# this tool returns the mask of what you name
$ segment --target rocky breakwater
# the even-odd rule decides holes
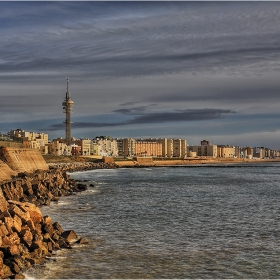
[[[39,206],[44,205],[48,205],[53,201],[57,201],[62,195],[71,195],[78,191],[82,191],[86,189],[86,185],[78,184],[70,178],[66,171],[61,168],[49,168],[39,152],[35,150],[0,148],[0,165],[1,169],[0,176],[0,279],[21,279],[26,277],[22,274],[32,266],[44,263],[51,254],[56,250],[64,248],[71,248],[72,242],[87,242],[82,239],[78,240],[76,233],[72,230],[64,230],[58,222],[53,222],[50,216],[42,216]],[[25,159],[27,165],[25,169]]]
[[[49,168],[51,169],[55,169],[59,168],[61,170],[65,172],[71,172],[84,171],[98,169],[110,169],[119,167],[114,163],[116,162],[97,162],[99,163],[91,162],[73,162],[71,163],[49,163]]]
[[[73,180],[65,172],[58,168],[47,171],[36,171],[33,173],[20,173],[10,181],[2,182],[0,192],[0,279],[14,278],[19,279],[24,277],[23,273],[32,266],[44,263],[49,256],[56,250],[63,248],[71,248],[71,241],[83,242],[81,238],[79,241],[75,232],[71,230],[64,231],[58,222],[52,222],[51,217],[47,216],[43,217],[38,206],[43,205],[47,205],[52,201],[57,201],[61,195],[70,195],[77,191],[81,191],[85,189],[85,185],[78,184]]]

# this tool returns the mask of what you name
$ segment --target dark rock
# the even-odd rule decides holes
[[[13,274],[17,274],[21,272],[21,270],[19,266],[12,260],[14,259],[4,259],[4,264],[8,266]]]
[[[66,230],[68,231],[64,231],[61,235],[66,241],[70,243],[72,241],[77,239],[78,237],[76,233],[72,230]]]
[[[3,263],[3,267],[1,273],[0,271],[1,275],[1,279],[6,279],[10,278],[13,274],[10,267],[8,265],[4,264]]]
[[[26,277],[22,274],[20,273],[18,274],[13,275],[9,278],[14,279],[26,279]]]
[[[28,247],[30,247],[32,244],[33,239],[33,235],[30,230],[31,229],[23,229],[20,234],[22,242]]]
[[[78,190],[83,190],[81,191],[87,190],[87,185],[85,184],[78,184],[77,186]]]
[[[8,205],[9,205],[5,198],[0,196],[0,213],[2,212],[6,212],[8,209]]]
[[[60,235],[62,234],[64,230],[63,229],[59,223],[58,222],[54,222],[56,223],[53,223],[53,228],[56,233]]]
[[[88,244],[89,243],[87,239],[83,238],[78,239],[75,243],[80,244]]]

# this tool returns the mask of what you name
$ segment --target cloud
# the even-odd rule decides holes
[[[180,3],[169,5],[165,3],[102,3],[95,2],[83,3],[73,3],[55,2],[53,3],[32,3],[33,7],[27,12],[30,5],[21,3],[19,7],[23,7],[23,12],[16,10],[19,15],[17,21],[11,15],[4,21],[13,22],[13,33],[8,33],[1,37],[3,59],[6,63],[1,64],[0,73],[17,74],[19,69],[25,72],[50,73],[45,77],[54,78],[50,71],[55,70],[60,72],[82,77],[127,77],[143,75],[158,75],[166,73],[174,73],[198,71],[216,71],[232,73],[257,62],[279,60],[279,36],[276,27],[280,20],[275,17],[270,19],[272,8],[277,11],[278,6],[268,2],[265,13],[261,4],[256,5],[250,10],[247,5],[243,3],[222,5],[213,3],[201,5],[195,5],[191,3]],[[26,32],[16,32],[22,29],[21,22],[25,23]],[[220,11],[227,6],[233,8],[225,13]],[[239,11],[243,8],[245,16],[241,16]],[[10,9],[17,6],[12,3],[10,7],[6,4]],[[261,66],[267,69],[268,64]],[[75,10],[81,11],[80,15]],[[279,62],[275,67],[279,68]],[[253,68],[249,71],[257,71]]]
[[[140,114],[145,111],[148,107],[146,106],[138,106],[140,107],[128,108],[119,109],[112,111],[115,113],[119,113],[129,115],[136,115]],[[129,104],[128,102],[127,104]]]
[[[237,134],[254,129],[266,131],[269,122],[269,131],[276,131],[280,127],[271,118],[265,121],[265,116],[278,112],[279,97],[280,45],[279,25],[280,2],[237,2],[233,1],[219,2],[160,1],[148,2],[138,1],[104,2],[100,1],[8,2],[0,2],[0,25],[1,35],[0,58],[0,76],[1,90],[0,95],[1,123],[0,132],[10,123],[23,125],[25,120],[28,128],[50,129],[50,138],[64,128],[61,102],[63,102],[66,86],[65,77],[70,76],[70,89],[72,98],[75,103],[73,110],[73,128],[86,135],[101,130],[118,133],[129,134],[134,128],[134,133],[145,135],[159,133],[161,136],[182,133],[189,137],[197,131],[210,133],[207,127],[211,127],[212,131],[219,132],[216,123],[220,125],[225,120],[233,119],[236,124],[231,126],[232,133]],[[190,129],[184,129],[191,124],[196,124]],[[225,125],[222,132],[228,131]]]
[[[223,118],[225,114],[231,114],[236,113],[232,110],[214,109],[197,109],[179,110],[171,112],[161,112],[143,113],[144,108],[133,108],[129,109],[116,110],[115,112],[119,112],[128,115],[135,115],[134,118],[126,121],[116,122],[106,122],[108,123],[100,122],[74,122],[72,126],[74,128],[83,128],[98,127],[119,126],[141,124],[166,123],[173,122],[199,121],[204,120],[210,120]],[[61,129],[65,125],[59,124],[55,124],[50,127],[50,131],[51,130]]]

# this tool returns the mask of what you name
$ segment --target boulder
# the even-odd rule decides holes
[[[21,239],[25,246],[26,245],[28,247],[30,247],[32,244],[33,239],[33,235],[30,230],[31,229],[25,229],[21,231],[20,235]]]
[[[18,245],[12,244],[14,245],[12,245],[8,247],[7,248],[7,254],[12,257],[20,255],[20,250]]]
[[[29,219],[30,221],[30,216],[29,212],[25,211],[24,212],[21,208],[14,204],[10,204],[10,214],[11,212],[12,216],[17,215],[22,221],[22,222],[26,223]]]
[[[61,235],[66,241],[70,243],[72,241],[77,240],[78,237],[76,233],[72,230],[68,230],[64,231]]]
[[[21,231],[22,222],[20,218],[16,215],[15,215],[13,220],[12,229],[14,231],[18,233],[22,232]]]
[[[36,241],[31,244],[30,248],[33,252],[32,251],[31,255],[36,258],[41,258],[50,255],[48,250],[48,246],[44,242],[40,241]]]
[[[13,232],[13,233],[8,236],[7,236],[12,244],[14,244],[19,245],[20,243],[20,239],[17,233],[15,232]]]
[[[4,259],[4,264],[8,266],[13,274],[17,274],[21,272],[21,270],[19,266],[12,260],[14,259]]]
[[[53,227],[51,218],[48,216],[44,216],[43,219],[43,223],[42,228],[45,233],[50,233],[48,234],[53,235],[54,232],[54,228]]]
[[[42,220],[42,215],[40,210],[37,206],[32,203],[27,202],[23,202],[13,201],[9,200],[10,208],[12,213],[16,214],[26,223],[31,219],[35,224],[38,223],[40,223]],[[20,213],[23,217],[17,214]],[[18,207],[21,211],[21,212],[17,209]]]
[[[81,238],[77,240],[76,243],[79,244],[88,244],[89,243],[87,239],[83,238]]]
[[[11,279],[26,279],[26,278],[23,274],[19,273],[20,274],[16,274],[11,277]]]
[[[9,205],[5,198],[1,196],[0,197],[0,213],[5,212],[7,212],[8,208],[8,204]]]
[[[9,235],[9,232],[6,226],[6,225],[1,222],[0,223],[0,236],[2,236],[2,237],[7,235],[8,233]]]
[[[59,235],[61,235],[63,232],[64,231],[60,224],[58,222],[54,222],[56,223],[53,223],[53,228],[55,232]]]
[[[1,279],[6,279],[10,278],[13,274],[10,268],[10,267],[5,264],[3,264],[2,272],[1,270],[0,273],[1,277],[2,275]]]

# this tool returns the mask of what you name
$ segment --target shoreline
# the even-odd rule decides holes
[[[101,162],[97,162],[99,163],[89,161],[85,162],[77,161],[69,162],[65,161],[57,162],[51,162],[47,163],[50,169],[54,169],[58,168],[66,172],[71,173],[81,171],[81,172],[90,170],[101,169],[127,168],[155,167],[190,167],[201,166],[199,167],[208,166],[233,166],[239,164],[239,165],[252,164],[272,163],[276,163],[280,162],[280,159],[230,159],[226,158],[216,159],[203,159],[205,158],[198,159],[174,159],[168,160],[164,159],[160,160],[146,161],[148,162],[143,161],[139,162],[135,160],[121,160],[111,161],[107,163]]]
[[[220,158],[222,159],[184,159],[164,160],[166,159],[160,160],[155,160],[151,162],[147,163],[142,163],[144,162],[139,163],[136,161],[131,160],[129,161],[115,161],[116,167],[122,168],[123,167],[165,167],[188,166],[193,165],[198,166],[213,165],[240,164],[249,164],[247,163],[256,164],[274,162],[280,162],[280,159],[224,159]]]

